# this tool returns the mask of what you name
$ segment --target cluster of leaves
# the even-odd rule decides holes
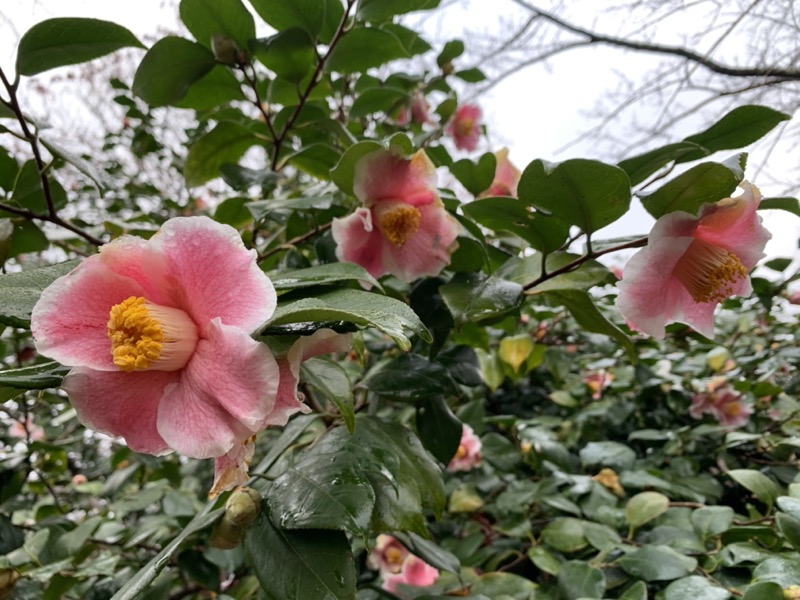
[[[191,110],[196,118],[186,135],[183,175],[189,189],[223,179],[213,217],[238,229],[279,291],[278,311],[259,335],[274,346],[324,326],[358,333],[351,356],[309,359],[301,368],[304,392],[316,411],[258,437],[252,486],[263,500],[253,523],[225,534],[225,497],[207,503],[211,465],[188,459],[144,456],[83,429],[58,386],[66,368],[36,356],[28,330],[31,308],[46,285],[72,268],[75,261],[31,269],[56,245],[70,256],[90,253],[106,239],[124,233],[150,236],[167,217],[206,210],[191,198],[171,198],[123,177],[113,164],[71,154],[47,141],[46,130],[17,103],[19,79],[142,44],[126,29],[110,22],[59,18],[36,25],[21,39],[13,83],[1,72],[0,133],[26,143],[32,159],[0,147],[4,259],[23,272],[0,278],[0,317],[6,370],[0,373],[3,412],[22,428],[15,438],[9,428],[0,460],[0,591],[21,598],[143,598],[190,597],[307,599],[391,597],[364,561],[376,533],[391,533],[443,574],[432,588],[399,590],[400,597],[565,600],[582,598],[723,600],[735,595],[751,600],[778,600],[799,579],[800,489],[797,479],[797,323],[779,297],[794,279],[788,258],[770,262],[776,278],[755,279],[756,300],[729,300],[720,319],[721,345],[676,324],[667,343],[632,338],[611,309],[614,276],[596,258],[646,243],[644,238],[602,241],[594,234],[626,213],[635,195],[654,217],[729,197],[744,177],[745,153],[714,163],[712,153],[745,148],[789,117],[762,106],[741,106],[698,134],[612,165],[593,160],[533,161],[523,171],[517,197],[480,197],[495,176],[495,154],[455,160],[443,129],[458,105],[459,90],[483,78],[479,70],[456,67],[464,45],[455,39],[438,50],[434,68],[403,73],[397,61],[435,53],[428,41],[399,22],[406,12],[434,8],[436,0],[249,0],[181,0],[180,17],[193,38],[165,36],[145,53],[130,86],[115,80],[116,103],[125,109],[129,133],[109,133],[109,146],[126,145],[137,155],[170,153],[153,128],[153,110]],[[390,277],[377,281],[359,266],[336,262],[329,223],[351,211],[355,164],[379,147],[407,156],[421,147],[464,191],[440,190],[445,204],[462,226],[458,249],[443,274],[407,285]],[[722,375],[757,408],[746,428],[733,432],[686,416],[691,395]],[[470,473],[451,474],[443,470],[457,450],[465,422],[481,436],[485,461]],[[436,106],[432,123],[404,122],[396,116],[419,93]],[[76,194],[58,182],[70,167],[79,170],[88,186]],[[797,199],[775,198],[761,204],[799,214]],[[585,377],[602,370],[611,383],[599,392],[586,385]],[[256,37],[264,24],[276,30],[270,37]]]

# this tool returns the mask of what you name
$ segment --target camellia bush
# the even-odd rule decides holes
[[[106,102],[125,114],[98,152],[84,155],[51,138],[45,116],[30,113],[19,91],[42,73],[144,45],[121,24],[63,17],[36,24],[19,41],[14,74],[0,69],[0,248],[6,271],[0,278],[2,452],[0,456],[0,599],[331,599],[700,600],[800,598],[800,433],[797,266],[790,256],[762,260],[769,234],[760,221],[765,208],[800,217],[795,198],[765,198],[746,174],[746,148],[790,117],[764,106],[740,106],[703,131],[659,148],[643,148],[617,165],[577,157],[560,163],[535,160],[519,171],[506,148],[490,148],[479,103],[461,101],[484,74],[462,64],[463,43],[456,39],[435,47],[403,23],[403,14],[436,8],[432,0],[181,0],[179,14],[191,37],[165,36],[142,53],[132,80],[111,79]],[[627,213],[635,196],[656,220],[652,230],[626,239],[604,239],[598,232]],[[622,272],[597,261],[618,254]]]

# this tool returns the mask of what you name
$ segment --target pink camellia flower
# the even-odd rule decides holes
[[[583,381],[592,391],[592,399],[597,400],[601,398],[603,390],[614,380],[615,376],[604,369],[599,369],[583,377]]]
[[[371,569],[380,571],[383,577],[401,572],[403,565],[410,553],[397,539],[392,536],[383,534],[377,536],[375,547],[369,555],[367,559],[367,566]]]
[[[8,435],[15,438],[23,439],[27,439],[32,442],[40,440],[45,437],[45,433],[42,428],[34,424],[30,416],[28,416],[24,425],[21,421],[16,421],[9,426],[8,431]]]
[[[496,161],[496,167],[494,179],[489,188],[480,194],[479,197],[505,196],[517,197],[517,186],[522,173],[509,161],[508,156],[509,151],[508,148],[503,148],[495,153]]]
[[[686,323],[708,338],[714,335],[713,318],[715,306],[730,295],[748,296],[752,290],[748,273],[764,255],[763,250],[771,235],[761,224],[761,219],[756,213],[761,197],[758,188],[744,181],[741,185],[744,191],[742,195],[702,206],[697,217],[681,211],[669,213],[659,218],[650,234],[647,246],[632,257],[625,267],[616,304],[621,314],[641,331],[657,338],[664,338],[666,324],[678,321]]]
[[[746,424],[753,411],[752,407],[742,401],[742,395],[733,389],[729,385],[725,384],[709,391],[696,394],[692,397],[692,401],[689,411],[691,416],[696,419],[701,419],[703,414],[710,414],[723,426],[729,429],[734,429]]]
[[[415,123],[424,124],[430,122],[429,109],[429,105],[422,91],[416,90],[412,95],[410,108],[411,112],[411,118]]]
[[[332,234],[337,244],[336,253],[339,260],[359,264],[375,277],[389,273],[408,283],[419,277],[436,275],[450,262],[450,256],[457,246],[458,223],[446,210],[437,194],[435,168],[422,149],[408,159],[381,149],[363,156],[355,165],[354,182],[354,194],[364,205],[348,217],[333,219]]]
[[[205,217],[171,218],[149,241],[127,235],[113,241],[47,288],[32,311],[31,328],[39,352],[73,368],[62,383],[82,423],[96,430],[123,438],[134,451],[159,455],[174,450],[193,458],[222,457],[271,422],[276,410],[281,414],[274,420],[283,422],[286,409],[278,404],[280,367],[267,346],[252,339],[249,334],[273,314],[277,298],[270,279],[256,266],[256,252],[247,250],[236,230]]]
[[[469,425],[464,424],[463,426],[461,439],[455,455],[447,466],[447,470],[451,472],[464,471],[468,471],[479,465],[481,461],[482,442]]]
[[[397,592],[397,586],[401,584],[418,587],[424,587],[432,585],[438,579],[439,571],[434,567],[428,564],[418,557],[410,553],[403,563],[400,572],[385,577],[382,584],[382,588],[393,593]]]
[[[477,148],[478,141],[481,134],[480,119],[481,121],[481,111],[479,107],[473,104],[463,104],[457,108],[456,112],[448,123],[445,129],[445,133],[453,138],[456,148],[460,150],[473,151]]]
[[[800,291],[795,291],[795,292],[789,295],[788,298],[789,303],[796,305],[800,305]]]

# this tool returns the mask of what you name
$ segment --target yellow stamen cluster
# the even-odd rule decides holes
[[[699,303],[714,302],[719,302],[733,294],[734,285],[746,277],[748,272],[736,255],[724,249],[696,239],[687,250],[676,266],[675,275],[689,292],[694,300]]]
[[[468,453],[466,446],[464,444],[460,444],[457,450],[454,458],[459,459],[464,458]]]
[[[470,118],[463,118],[456,121],[455,125],[455,129],[456,133],[460,136],[466,136],[471,134],[474,126],[474,120]]]
[[[386,563],[392,567],[398,567],[397,570],[399,572],[399,568],[402,564],[405,558],[405,554],[397,547],[390,547],[386,549],[384,554]]]
[[[160,357],[163,346],[164,336],[160,322],[152,317],[148,311],[144,298],[132,296],[112,307],[107,327],[107,334],[111,342],[111,350],[114,364],[122,370],[127,372],[147,369],[151,363]]]
[[[378,216],[379,224],[384,237],[397,247],[402,247],[414,233],[418,230],[421,219],[421,214],[419,210],[413,206],[407,205],[401,205],[385,211]]]

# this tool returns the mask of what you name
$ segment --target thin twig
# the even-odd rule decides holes
[[[322,225],[303,234],[297,236],[287,241],[264,252],[258,256],[258,262],[262,261],[276,253],[285,250],[290,250],[298,244],[303,242],[330,228],[332,224],[328,223]]]

